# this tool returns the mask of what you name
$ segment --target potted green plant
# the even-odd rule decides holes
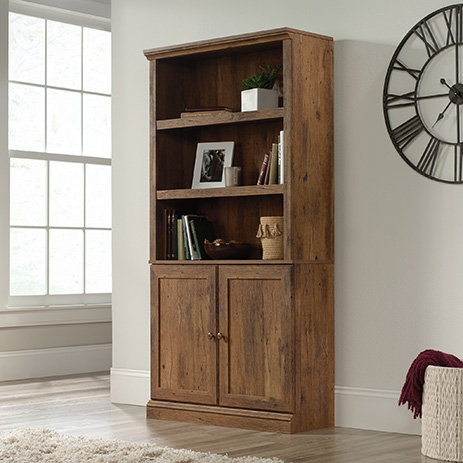
[[[256,110],[274,108],[278,107],[278,91],[274,89],[279,70],[281,69],[282,65],[273,68],[269,65],[263,65],[259,66],[262,71],[246,78],[242,81],[241,104],[241,111],[252,111]]]

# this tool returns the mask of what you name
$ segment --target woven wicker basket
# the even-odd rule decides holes
[[[427,366],[423,393],[422,416],[422,454],[435,459],[458,462],[463,462],[463,369],[432,366]]]
[[[269,216],[267,217],[261,217],[257,236],[261,241],[263,252],[263,259],[268,260],[272,260],[283,259],[283,217],[277,216]]]

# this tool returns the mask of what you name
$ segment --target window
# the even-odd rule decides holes
[[[10,306],[53,305],[106,303],[110,301],[111,285],[111,43],[110,32],[93,28],[11,12],[9,19],[9,116],[10,188]]]

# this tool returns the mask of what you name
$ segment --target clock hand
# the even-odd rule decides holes
[[[441,78],[440,81],[440,83],[444,85],[452,91],[456,97],[463,98],[463,96],[456,90],[447,84],[446,80],[443,78]]]
[[[443,118],[444,118],[444,115],[447,110],[452,102],[453,101],[449,101],[449,102],[443,111],[440,113],[439,114],[436,121],[433,125],[432,128]]]

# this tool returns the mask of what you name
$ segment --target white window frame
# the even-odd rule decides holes
[[[0,239],[5,236],[0,245],[0,256],[5,256],[0,262],[0,327],[29,326],[44,325],[107,322],[111,321],[111,303],[107,301],[107,295],[95,296],[90,304],[83,301],[77,294],[75,298],[54,296],[51,303],[45,298],[34,296],[9,296],[9,187],[10,157],[23,158],[43,159],[56,161],[77,162],[84,164],[111,165],[111,159],[80,156],[75,157],[48,153],[35,153],[12,150],[8,152],[8,109],[0,115],[0,172],[3,171],[3,175],[0,174],[0,191],[2,199],[0,201]],[[111,24],[109,19],[32,3],[19,0],[10,0],[6,13],[12,12],[87,27],[109,31]],[[0,48],[0,103],[8,103],[8,85],[2,85],[8,83],[8,30],[9,14],[4,15],[0,14],[2,18],[0,26],[0,43],[4,44]],[[79,89],[79,93],[93,94]],[[34,298],[40,302],[32,306]],[[4,104],[0,107],[7,108],[8,104]]]

